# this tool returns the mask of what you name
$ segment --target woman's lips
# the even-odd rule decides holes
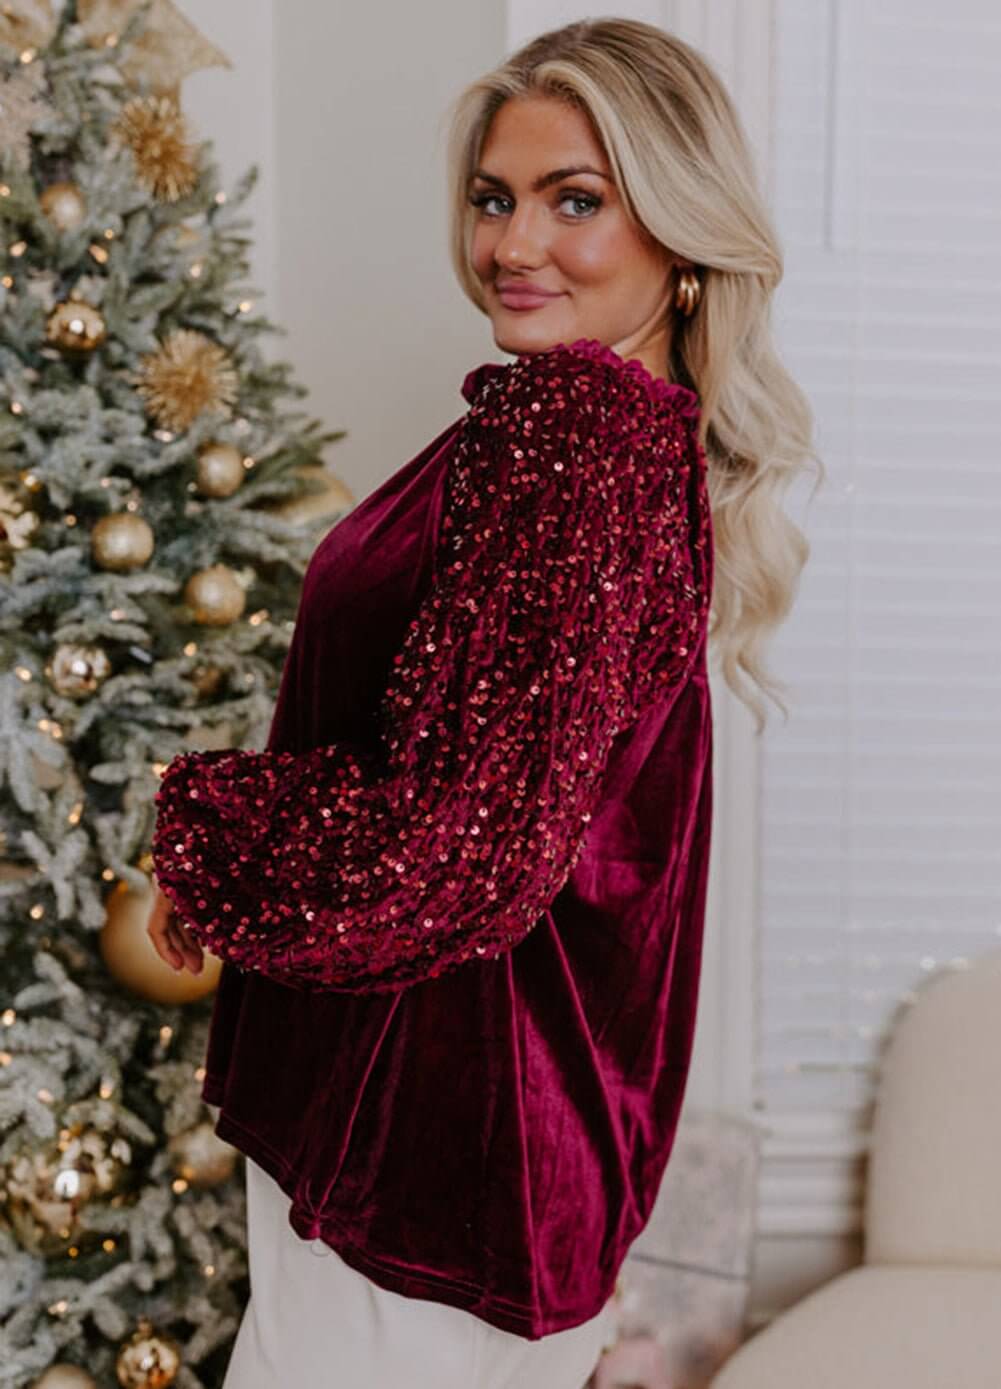
[[[529,309],[542,307],[561,295],[554,293],[543,293],[521,289],[517,290],[508,288],[498,290],[499,299],[505,307],[515,309]]]

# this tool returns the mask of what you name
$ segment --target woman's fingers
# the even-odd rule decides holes
[[[170,920],[171,904],[159,889],[155,886],[153,906],[147,928],[147,932],[159,956],[174,968],[180,968],[183,963],[183,958],[170,937]]]
[[[190,933],[189,929],[180,921],[175,912],[171,911],[170,920],[173,937],[192,972],[199,973],[203,966],[203,949]]]
[[[147,931],[158,954],[175,969],[180,969],[187,965],[194,973],[199,973],[203,967],[203,954],[201,946],[193,939],[177,917],[170,900],[157,886],[155,890],[155,896]]]

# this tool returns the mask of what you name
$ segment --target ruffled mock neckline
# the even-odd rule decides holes
[[[639,357],[626,359],[608,345],[595,338],[580,337],[569,343],[561,342],[532,356],[544,357],[562,350],[567,350],[600,362],[626,374],[642,385],[655,400],[669,402],[688,418],[696,419],[700,411],[699,397],[695,391],[677,382],[670,382],[653,375]],[[470,371],[463,380],[462,393],[467,402],[472,399],[482,382],[497,373],[503,372],[509,364],[488,362]]]

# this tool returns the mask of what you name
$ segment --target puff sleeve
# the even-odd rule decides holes
[[[397,653],[380,703],[380,753],[341,741],[299,753],[226,749],[180,754],[169,763],[159,786],[153,856],[157,881],[196,940],[223,960],[295,987],[386,994],[511,950],[525,937],[568,878],[579,857],[613,741],[649,704],[686,680],[699,644],[709,599],[703,453],[696,437],[697,399],[691,391],[659,392],[606,350],[580,353],[562,345],[497,368],[474,394],[449,465],[433,579]]]

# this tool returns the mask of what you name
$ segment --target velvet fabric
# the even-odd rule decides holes
[[[629,1245],[648,1220],[672,1146],[688,1071],[696,1013],[710,841],[712,724],[704,635],[712,552],[702,448],[697,459],[687,525],[702,525],[707,546],[701,629],[682,671],[610,740],[590,821],[578,835],[569,875],[516,945],[385,992],[329,991],[225,962],[212,1015],[203,1096],[220,1110],[215,1129],[269,1172],[291,1199],[290,1222],[301,1238],[325,1240],[348,1263],[385,1289],[461,1307],[501,1328],[533,1340],[596,1317],[609,1298]],[[374,747],[381,735],[379,709],[413,617],[430,588],[450,477],[467,417],[455,421],[328,533],[309,566],[267,750],[298,754],[337,743]],[[603,364],[601,389],[646,391],[660,412],[681,411],[695,430],[694,393],[668,387],[595,343],[568,348]],[[461,389],[468,403],[514,368],[488,362],[467,375]],[[630,445],[653,448],[667,415],[653,411]],[[165,842],[156,864],[167,875]],[[180,874],[170,880],[182,901]]]

